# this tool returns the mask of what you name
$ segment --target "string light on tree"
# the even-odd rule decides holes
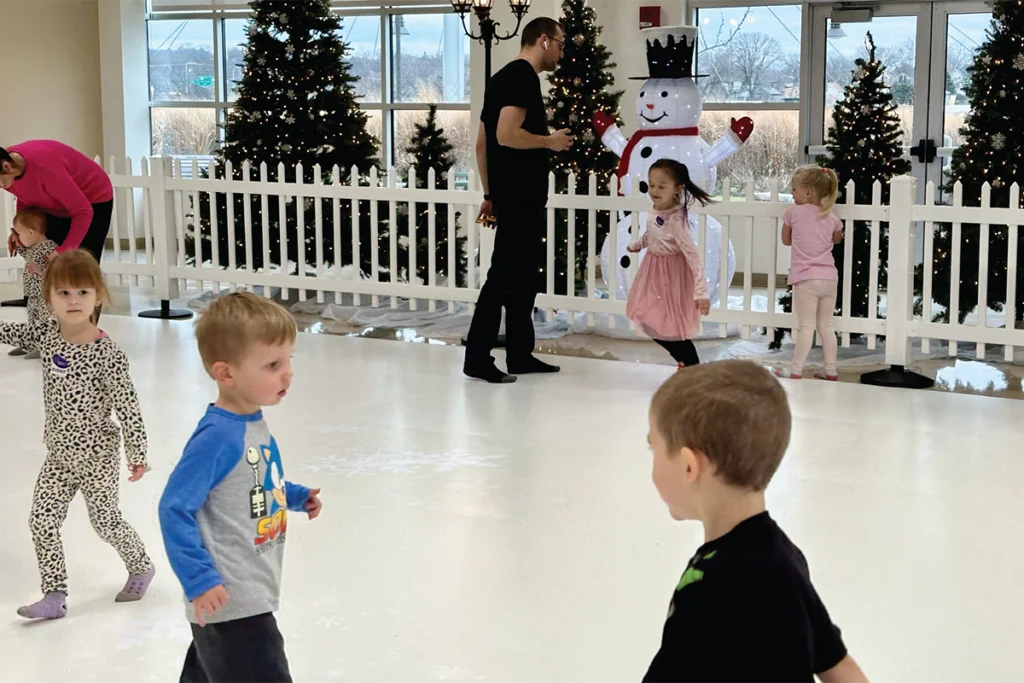
[[[362,175],[377,165],[378,142],[367,130],[367,115],[360,109],[354,89],[358,79],[351,72],[340,19],[332,12],[329,0],[253,0],[236,101],[225,122],[225,143],[215,156],[215,178],[225,178],[225,163],[231,162],[234,179],[241,179],[245,161],[251,164],[251,180],[259,180],[260,163],[266,163],[268,181],[278,181],[278,164],[284,164],[286,181],[296,181],[296,164],[303,164],[303,182],[314,182],[314,167],[318,164],[326,182],[335,164],[345,180],[354,165]],[[249,253],[253,270],[298,262],[300,244],[304,246],[306,263],[317,263],[318,246],[322,247],[324,261],[334,262],[333,211],[331,199],[284,203],[285,226],[280,226],[281,214],[278,198],[271,195],[268,204],[269,245],[263,245],[263,230],[255,229],[247,236],[242,217],[249,212],[252,227],[261,225],[264,219],[261,196],[252,194],[247,208],[244,195],[218,193],[213,206],[208,193],[202,193],[198,207],[201,251],[196,255],[194,235],[190,235],[190,258],[212,262],[211,211],[217,210],[219,265],[226,266],[233,260],[244,268]],[[341,232],[349,238],[342,240],[340,263],[351,263],[351,202],[341,202]],[[362,244],[370,245],[369,204],[360,207],[358,224]],[[323,201],[323,242],[315,243],[315,201]],[[228,200],[233,201],[235,244],[228,245]],[[298,211],[304,209],[305,234],[298,234]],[[283,264],[280,246],[282,227],[286,235],[287,247]],[[368,266],[368,251],[357,259],[363,269]],[[387,213],[378,234],[387,235]]]
[[[567,40],[564,46],[564,54],[556,71],[548,76],[551,87],[547,99],[549,126],[554,130],[569,128],[577,138],[569,151],[552,156],[552,167],[556,181],[556,192],[567,193],[569,173],[576,174],[577,194],[588,194],[590,173],[597,177],[598,195],[607,195],[609,182],[618,165],[618,157],[604,146],[594,133],[590,122],[595,112],[617,112],[623,92],[610,90],[614,83],[612,56],[600,38],[602,28],[598,25],[595,10],[584,0],[563,0],[561,19]],[[566,294],[567,269],[572,269],[578,290],[583,284],[589,225],[587,211],[577,211],[574,227],[576,263],[568,264],[568,211],[556,211],[555,216],[555,293]],[[611,217],[608,212],[598,212],[596,218],[597,250],[610,229]]]
[[[1020,93],[1024,67],[1024,2],[1020,0],[996,0],[992,3],[993,19],[986,40],[978,50],[973,64],[968,70],[972,78],[965,88],[972,109],[960,131],[961,144],[954,152],[947,174],[948,181],[943,191],[952,194],[956,181],[961,184],[964,205],[979,207],[984,183],[989,182],[991,190],[991,207],[1006,207],[1010,205],[1012,184],[1024,184],[1024,142],[1021,138]],[[961,321],[978,307],[980,225],[964,224],[961,228],[959,296],[958,314]],[[1006,226],[992,225],[989,229],[988,307],[1000,311],[1006,303],[1008,255],[1008,230]],[[932,289],[934,302],[948,310],[951,291],[952,225],[936,225]],[[1015,299],[1017,321],[1021,319],[1024,306],[1024,271],[1017,271]],[[923,291],[923,278],[919,268],[917,280],[918,294]],[[1022,242],[1013,246],[1020,255]],[[938,318],[946,318],[948,314],[943,312]]]
[[[428,170],[435,170],[435,189],[448,190],[448,172],[455,165],[452,157],[453,147],[438,123],[436,105],[430,105],[428,116],[424,123],[417,124],[409,145],[405,150],[416,170],[415,184],[409,178],[409,187],[428,188]],[[433,212],[435,221],[435,260],[439,278],[446,278],[448,273],[449,205],[418,203],[414,207],[415,217],[417,277],[422,283],[429,284],[429,216]],[[466,236],[458,233],[460,214],[455,213],[456,236],[456,285],[466,286],[467,258],[465,247]],[[399,225],[406,225],[409,207],[407,203],[399,206]],[[399,252],[399,263],[409,264],[408,255]]]

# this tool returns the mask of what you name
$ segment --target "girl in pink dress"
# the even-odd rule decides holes
[[[783,219],[782,243],[792,248],[788,282],[793,287],[793,309],[797,322],[794,354],[789,373],[790,379],[801,379],[816,328],[822,345],[824,356],[824,373],[816,373],[815,378],[837,381],[837,342],[833,324],[833,317],[837,296],[838,274],[833,255],[833,246],[841,242],[843,235],[841,221],[832,211],[838,195],[838,178],[833,170],[814,165],[798,168],[791,182],[795,205],[786,210]]]
[[[710,201],[710,196],[690,180],[687,166],[675,160],[660,159],[650,167],[648,193],[654,207],[649,213],[645,232],[641,239],[633,241],[626,249],[633,253],[648,249],[628,297],[626,314],[641,330],[669,352],[681,367],[699,364],[699,358],[692,340],[701,330],[701,316],[709,314],[710,306],[702,259],[691,233],[686,208],[695,200],[706,206]]]

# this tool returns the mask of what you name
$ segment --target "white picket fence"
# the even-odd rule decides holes
[[[395,170],[361,179],[355,169],[344,175],[336,167],[325,182],[317,166],[314,183],[268,181],[267,167],[243,168],[242,179],[205,179],[176,160],[158,157],[141,160],[137,174],[131,161],[108,164],[116,201],[110,236],[113,241],[102,266],[113,284],[152,289],[163,300],[173,300],[185,293],[240,286],[282,289],[284,297],[304,301],[311,292],[318,302],[350,293],[358,305],[378,306],[383,296],[395,307],[400,299],[426,302],[431,311],[440,302],[473,304],[489,263],[493,232],[473,222],[482,198],[481,190],[435,189],[435,174],[430,170],[424,190],[400,185]],[[882,185],[874,183],[872,204],[841,204],[835,210],[850,231],[853,220],[870,222],[872,244],[878,247],[883,221],[889,224],[889,266],[885,316],[879,315],[877,274],[871,277],[867,317],[849,316],[852,268],[845,269],[843,311],[834,321],[846,347],[854,334],[865,335],[869,348],[875,348],[878,335],[885,335],[885,363],[903,367],[911,360],[911,342],[918,338],[927,353],[935,340],[948,342],[950,354],[956,355],[959,343],[977,344],[979,358],[987,345],[1005,345],[1005,358],[1012,361],[1015,346],[1024,346],[1024,332],[1013,328],[1018,225],[1024,224],[1024,209],[989,208],[987,187],[980,207],[965,207],[958,188],[952,206],[916,205],[915,179],[901,176],[892,181],[889,205],[881,204]],[[640,212],[648,208],[646,200],[596,194],[596,177],[587,178],[588,194],[577,194],[577,181],[571,177],[567,194],[555,194],[553,175],[547,214],[547,283],[537,305],[549,311],[583,312],[592,326],[595,314],[624,314],[626,302],[608,298],[598,276],[597,216],[603,212],[631,212],[635,235]],[[720,302],[707,317],[725,338],[729,326],[739,326],[743,338],[762,328],[792,328],[793,317],[769,304],[767,312],[753,309],[754,242],[771,252],[759,262],[767,268],[767,302],[776,302],[781,216],[789,204],[780,202],[777,186],[772,188],[768,201],[755,201],[754,183],[749,182],[743,199],[734,198],[726,180],[722,200],[705,208],[696,207],[703,247],[706,215],[713,215],[723,225],[723,236],[741,245],[738,256],[743,295],[730,298],[725,251],[720,266]],[[1006,326],[990,320],[983,304],[974,323],[958,323],[958,289],[952,288],[949,322],[932,322],[932,266],[935,224],[953,223],[955,245],[959,245],[960,224],[982,224],[979,272],[988,272],[988,225],[1010,225]],[[298,232],[317,246],[311,263],[301,247],[295,264],[254,269],[253,234],[261,236],[263,264],[271,263],[269,199],[273,197],[293,198],[299,207],[311,199],[316,209],[313,225],[304,225],[305,211],[297,211]],[[568,264],[574,264],[576,214],[586,212],[585,291],[577,295],[574,268],[566,268],[566,294],[555,294],[555,218],[558,211],[568,212]],[[244,195],[243,216],[235,216],[234,201],[227,201],[227,223],[220,225],[214,211],[210,219],[212,259],[190,263],[186,256],[186,237],[196,234],[196,209],[204,195]],[[429,204],[427,277],[424,282],[400,279],[400,272],[417,273],[416,248],[408,248],[407,263],[399,263],[398,244],[411,241],[411,226],[396,219],[399,204]],[[435,254],[439,230],[454,236],[457,211],[470,262],[465,286],[458,286],[453,273],[438,273]],[[924,299],[922,316],[913,316],[914,233],[924,230]],[[352,202],[370,202],[370,272],[362,272],[357,259],[364,247]],[[246,247],[241,263],[232,248],[222,268],[218,240],[223,232],[232,245],[242,230]],[[391,218],[387,264],[381,262],[378,226],[382,206]],[[331,243],[336,246],[333,260],[324,259],[324,211],[333,211]],[[17,279],[22,260],[0,258],[0,280]],[[285,202],[279,203],[279,262],[286,262]],[[5,192],[0,217],[9,227],[14,203]],[[447,226],[435,225],[434,208],[447,204]],[[449,271],[456,262],[456,240],[446,240]],[[959,282],[960,248],[953,246],[953,282]],[[254,220],[249,209],[251,197],[259,197],[261,220]],[[339,219],[343,207],[353,217],[345,232]],[[878,248],[873,248],[869,272],[878,273]],[[614,221],[608,236],[612,254],[617,254]],[[343,238],[352,249],[348,262],[341,262]],[[987,302],[987,285],[983,277],[978,301]],[[846,240],[846,263],[852,263],[852,241]],[[1013,186],[1011,206],[1018,206],[1019,188]],[[613,271],[606,291],[616,291]],[[846,197],[855,196],[851,180]],[[936,195],[930,183],[926,197]],[[468,187],[478,187],[472,175]],[[276,177],[285,178],[282,165]]]

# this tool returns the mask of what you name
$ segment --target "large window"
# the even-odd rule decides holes
[[[770,179],[778,179],[781,190],[786,191],[792,173],[799,163],[799,116],[801,104],[801,38],[802,8],[800,4],[771,4],[724,6],[717,2],[705,7],[697,0],[690,5],[694,8],[693,22],[698,28],[696,71],[705,109],[700,132],[711,143],[726,132],[732,118],[748,116],[754,120],[757,132],[739,152],[718,167],[719,186],[713,194],[721,193],[721,180],[726,177],[732,178],[733,194],[739,196],[744,193],[747,179],[754,178],[758,191],[767,191]]]
[[[470,44],[456,15],[384,9],[378,14],[343,17],[340,36],[349,47],[348,59],[358,80],[357,97],[369,117],[369,131],[381,140],[381,162],[404,171],[412,161],[406,151],[417,124],[425,121],[430,103],[438,106],[440,123],[455,148],[455,170],[462,179],[472,165],[472,141],[470,121]],[[150,102],[153,154],[203,157],[212,154],[223,141],[223,122],[236,98],[236,89],[241,76],[248,18],[242,12],[218,12],[199,15],[156,15],[148,20]]]

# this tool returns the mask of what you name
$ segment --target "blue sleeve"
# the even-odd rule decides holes
[[[223,583],[208,550],[203,544],[196,516],[205,503],[209,494],[233,469],[244,451],[244,431],[235,435],[232,430],[201,424],[186,446],[182,457],[171,474],[159,504],[159,518],[166,551],[171,567],[182,585],[187,598],[191,601],[211,589]]]
[[[306,512],[305,504],[309,498],[310,489],[306,487],[286,481],[286,499],[288,510],[295,512]]]

